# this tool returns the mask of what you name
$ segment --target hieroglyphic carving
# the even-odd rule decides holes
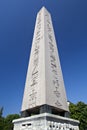
[[[36,29],[37,28],[34,42],[34,45],[33,58],[34,56],[33,61],[32,71],[31,78],[31,82],[30,86],[31,86],[29,97],[29,103],[30,107],[35,107],[36,106],[36,102],[37,94],[36,90],[38,82],[38,76],[39,70],[38,70],[39,56],[39,52],[40,46],[39,48],[39,43],[41,39],[41,13],[39,13],[37,21]]]
[[[51,25],[50,21],[49,16],[48,14],[45,15],[47,20],[47,26],[48,36],[49,42],[48,40],[50,52],[50,60],[51,70],[53,74],[53,79],[54,89],[54,93],[57,98],[56,102],[55,103],[56,106],[62,106],[62,105],[59,100],[59,99],[61,95],[59,91],[59,86],[60,88],[58,76],[57,64],[56,60],[55,51],[54,42],[53,44],[54,40],[53,42],[53,37]]]
[[[37,92],[33,89],[31,92],[31,94],[29,96],[31,97],[29,101],[31,104],[30,104],[32,107],[36,105],[36,96]]]
[[[27,76],[24,94],[23,100],[22,111],[28,110],[35,107],[38,107],[45,104],[50,106],[58,108],[57,110],[59,111],[60,110],[58,109],[67,111],[68,110],[67,105],[66,95],[62,76],[60,63],[58,53],[57,55],[57,50],[55,38],[50,15],[48,11],[44,8],[37,14],[35,29],[32,46],[30,58],[30,62],[29,63]]]

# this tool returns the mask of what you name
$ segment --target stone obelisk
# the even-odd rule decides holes
[[[23,112],[28,114],[30,112],[34,109],[34,112],[36,108],[39,109],[40,107],[40,112],[47,111],[53,112],[58,111],[59,113],[62,112],[68,111],[67,100],[66,95],[63,78],[61,69],[59,57],[56,43],[51,17],[49,12],[43,7],[39,12],[37,15],[35,28],[33,40],[32,45],[31,53],[30,58],[27,75],[26,80],[25,89],[23,98],[22,109],[21,111]],[[47,107],[50,110],[46,110]],[[26,117],[26,114],[25,115]]]
[[[27,74],[23,99],[21,113],[22,118],[13,121],[14,125],[14,130],[20,130],[18,129],[25,130],[52,130],[56,130],[61,129],[59,130],[68,129],[66,130],[72,129],[76,129],[78,130],[78,123],[80,122],[65,117],[69,111],[67,101],[66,95],[63,78],[60,63],[59,56],[56,43],[51,17],[50,13],[43,7],[39,12],[37,15],[35,29],[33,38],[31,51],[29,64]],[[30,115],[34,114],[34,116]]]

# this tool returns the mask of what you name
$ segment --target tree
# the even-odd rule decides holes
[[[3,107],[1,107],[0,110],[0,119],[2,117],[3,111]]]
[[[12,121],[15,119],[21,118],[20,117],[20,115],[16,114],[10,114],[12,115],[8,115],[5,119],[4,121],[5,123],[4,130],[13,130],[13,125]]]
[[[0,130],[4,130],[4,118],[2,117],[0,117]]]
[[[13,126],[12,122],[15,118],[16,119],[20,118],[20,115],[16,114],[12,114],[7,116],[6,118],[2,117],[3,111],[3,107],[1,107],[0,110],[0,130],[13,130]]]
[[[80,130],[87,130],[87,104],[86,104],[82,102],[78,102],[77,104],[70,103],[70,107],[69,105],[70,111],[70,117],[72,118],[80,121],[79,128],[80,126]]]
[[[1,107],[0,110],[0,130],[4,130],[4,118],[2,117],[3,113],[3,107]]]

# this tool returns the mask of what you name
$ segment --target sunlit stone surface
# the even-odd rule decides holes
[[[63,117],[57,116],[52,114],[44,113],[45,114],[41,114],[29,117],[18,119],[13,121],[14,125],[14,130],[79,130],[78,124],[80,123],[76,120],[71,119]]]
[[[59,57],[57,47],[52,24],[51,17],[48,11],[43,7],[39,12],[37,15],[35,28],[32,46],[31,51],[30,59],[28,68],[26,81],[24,94],[23,98],[22,109],[21,111],[29,110],[29,109],[40,106],[46,104],[50,106],[52,106],[61,110],[68,111],[68,109],[66,95],[63,79],[62,74]]]
[[[36,23],[31,52],[29,64],[27,74],[25,87],[22,105],[21,114],[22,118],[14,120],[13,119],[14,126],[14,130],[79,130],[79,121],[78,121],[68,118],[65,117],[69,111],[68,108],[66,94],[63,79],[60,63],[57,47],[52,24],[51,17],[48,11],[43,7],[39,12],[37,15]],[[33,114],[37,114],[38,115],[29,116]],[[62,116],[57,116],[60,115]]]

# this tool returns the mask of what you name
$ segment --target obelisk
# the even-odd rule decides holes
[[[47,106],[49,110],[46,111],[57,111],[60,112],[58,113],[68,111],[67,100],[66,95],[63,78],[61,68],[58,51],[57,48],[54,32],[53,28],[52,23],[51,17],[49,12],[43,7],[39,12],[37,15],[35,28],[34,35],[33,39],[31,52],[29,64],[27,74],[25,87],[22,105],[22,112],[27,112],[27,114],[33,110],[34,108],[34,112],[36,108],[39,109],[40,107],[40,112],[44,112]],[[42,107],[43,105],[43,109]],[[51,110],[50,108],[51,106]],[[25,115],[26,117],[26,114]]]
[[[21,114],[22,118],[15,120],[13,120],[14,126],[14,130],[63,130],[79,130],[78,123],[79,125],[79,121],[74,120],[66,117],[67,114],[69,110],[68,108],[66,94],[64,84],[61,67],[55,37],[50,14],[47,10],[43,7],[39,12],[37,15],[35,28],[32,45],[30,57],[27,74],[26,79],[25,87],[22,105]]]

